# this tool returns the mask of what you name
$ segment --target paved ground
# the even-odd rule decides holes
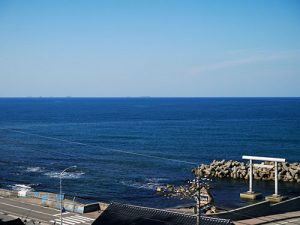
[[[2,222],[13,220],[19,218],[16,216],[10,215],[4,212],[1,212],[0,210],[0,221],[4,221]]]
[[[23,220],[30,221],[34,221],[36,225],[37,223],[45,224],[60,224],[60,214],[59,210],[54,209],[33,204],[20,201],[15,199],[11,199],[0,197],[0,219],[5,220],[14,219],[18,217]],[[87,225],[91,224],[95,219],[85,215],[71,213],[63,213],[63,225]]]
[[[268,224],[281,225],[285,224],[296,225],[300,225],[300,211],[294,211],[296,212],[291,212],[287,213],[272,215],[261,217],[254,218],[252,219],[242,220],[234,222],[235,224],[240,225],[246,225],[263,224],[270,225]]]

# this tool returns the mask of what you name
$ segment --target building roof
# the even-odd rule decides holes
[[[186,214],[173,212],[165,210],[143,207],[124,204],[116,203],[111,203],[108,207],[93,223],[92,225],[192,225],[196,224],[197,219],[195,215]],[[224,219],[201,216],[201,225],[226,225],[232,224],[230,220]]]
[[[0,219],[0,225],[25,225],[25,222],[24,224],[20,218],[18,218],[13,220],[7,221],[1,221]]]

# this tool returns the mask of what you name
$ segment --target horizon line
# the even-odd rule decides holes
[[[4,97],[0,96],[0,99],[9,98],[300,98],[300,96],[8,96]]]

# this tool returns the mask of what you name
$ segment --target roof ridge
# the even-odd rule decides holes
[[[122,221],[127,225],[135,223],[139,225],[142,225],[144,220],[150,220],[161,221],[163,224],[184,225],[192,224],[196,222],[196,214],[191,214],[173,211],[165,209],[161,209],[148,207],[115,202],[111,202],[108,208],[99,216],[98,220],[99,224],[103,224],[116,225]],[[201,219],[204,225],[220,224],[221,225],[228,225],[232,224],[231,220],[227,219],[212,217],[212,215],[206,216],[201,214]],[[152,223],[155,224],[162,224],[160,223]]]
[[[151,207],[140,206],[129,204],[120,203],[116,202],[112,202],[111,204],[121,205],[128,206],[136,208],[151,209],[157,211],[162,211],[170,213],[177,214],[185,216],[196,217],[196,215],[185,213],[180,212],[176,212],[164,209],[151,208]]]
[[[110,203],[113,204],[125,206],[128,206],[134,208],[139,208],[151,210],[167,212],[168,213],[175,214],[179,215],[186,216],[193,218],[194,218],[198,215],[194,214],[191,214],[179,212],[176,212],[164,209],[153,208],[151,207],[141,206],[129,204],[114,202]],[[201,217],[206,218],[211,220],[215,220],[230,221],[230,219],[227,219],[216,217],[204,215],[201,215]]]

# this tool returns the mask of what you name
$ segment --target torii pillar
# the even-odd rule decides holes
[[[275,189],[274,194],[266,197],[265,199],[271,202],[279,202],[287,198],[284,196],[280,196],[278,193],[278,162],[285,162],[285,159],[281,158],[260,157],[255,156],[244,156],[241,158],[249,160],[249,188],[248,192],[240,193],[240,198],[243,199],[247,200],[252,200],[260,198],[262,196],[261,193],[257,193],[253,191],[253,160],[264,161],[269,161],[274,162],[275,166]],[[254,166],[259,167],[273,168],[273,166],[271,165],[258,164],[254,164]]]

